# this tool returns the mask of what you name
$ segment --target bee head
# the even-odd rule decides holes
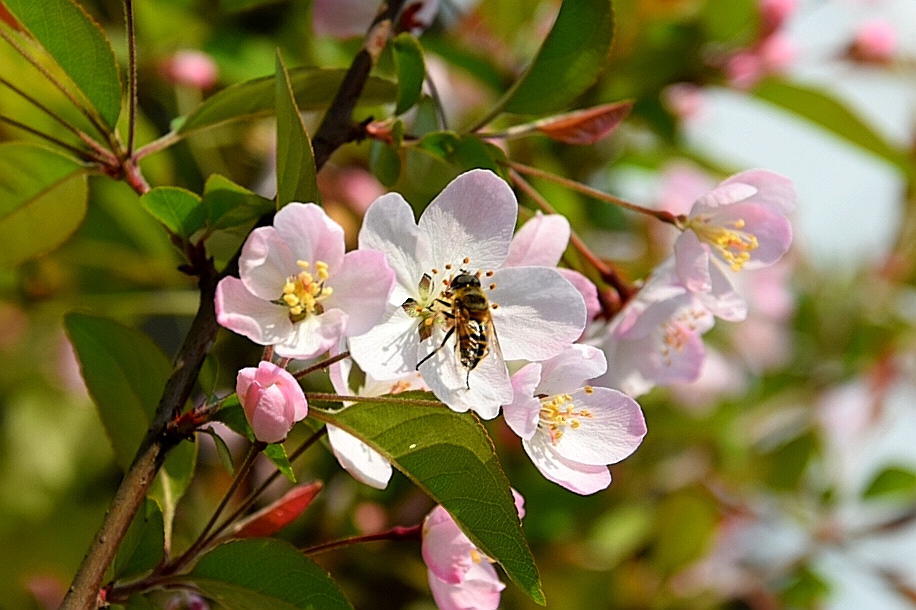
[[[479,288],[481,285],[479,278],[475,275],[463,272],[454,277],[449,284],[450,289],[457,289],[471,287],[475,287]]]

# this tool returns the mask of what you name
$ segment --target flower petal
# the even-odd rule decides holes
[[[507,258],[503,266],[507,267],[526,266],[536,266],[555,267],[560,260],[567,247],[571,232],[569,222],[564,216],[556,214],[544,215],[538,212],[535,216],[527,221],[516,233],[511,242]]]
[[[748,303],[734,288],[728,276],[729,272],[724,270],[717,264],[710,264],[710,269],[711,286],[709,292],[695,293],[694,295],[697,299],[711,314],[724,320],[736,322],[746,319],[748,311]]]
[[[639,445],[646,433],[646,424],[638,403],[630,397],[616,390],[600,387],[593,387],[590,392],[581,390],[571,394],[576,410],[588,409],[589,417],[579,417],[580,426],[567,426],[563,428],[563,434],[554,446],[555,451],[561,456],[572,462],[597,466],[616,463],[632,454]]]
[[[331,273],[341,264],[344,254],[344,232],[341,226],[330,218],[321,208],[312,203],[290,203],[278,211],[274,220],[274,226],[280,239],[287,244],[295,260],[307,261],[313,264],[319,261],[326,262]]]
[[[580,344],[573,344],[555,357],[542,363],[541,380],[537,388],[537,393],[550,396],[557,394],[570,393],[581,387],[587,380],[596,378],[605,373],[607,369],[607,361],[603,352],[596,347]]]
[[[739,173],[726,179],[722,184],[727,185],[738,183],[752,186],[758,191],[750,198],[753,203],[762,205],[778,212],[783,215],[787,215],[795,209],[797,194],[794,185],[790,179],[777,173],[766,170],[754,169]]]
[[[293,331],[280,342],[275,345],[275,353],[283,358],[309,359],[328,351],[337,344],[341,336],[345,334],[348,321],[348,317],[346,313],[338,309],[330,309],[319,315],[310,315],[301,321],[293,325]]]
[[[215,305],[218,321],[220,325],[246,337],[261,345],[271,345],[282,341],[294,331],[288,316],[288,308],[279,306],[257,297],[248,290],[238,278],[226,277],[218,284],[215,297]]]
[[[423,273],[416,257],[417,241],[419,232],[412,208],[399,193],[391,193],[381,196],[370,205],[364,217],[363,224],[359,234],[359,249],[371,249],[385,253],[388,265],[395,271],[398,286],[391,295],[390,302],[399,306],[408,298],[416,295],[417,285]]]
[[[428,569],[440,579],[447,583],[456,584],[462,582],[465,574],[470,568],[472,564],[471,554],[476,548],[462,531],[458,527],[449,513],[441,506],[436,506],[427,516],[424,522],[421,552]]]
[[[583,297],[586,307],[587,320],[593,320],[600,313],[602,309],[598,294],[597,288],[594,283],[585,276],[577,271],[565,268],[558,268],[557,271],[575,287]]]
[[[523,439],[529,439],[536,433],[538,425],[541,405],[539,400],[534,397],[541,377],[541,365],[537,363],[532,363],[525,366],[510,377],[514,395],[511,402],[503,406],[503,415],[508,426],[519,436]]]
[[[758,246],[749,252],[750,258],[742,269],[756,269],[771,265],[779,260],[788,250],[792,241],[792,227],[788,218],[764,206],[747,203],[741,203],[719,212],[712,221],[716,224],[731,227],[738,220],[744,225],[742,231],[755,236]]]
[[[418,320],[407,315],[401,307],[389,304],[387,311],[381,322],[366,333],[349,339],[350,350],[353,358],[366,373],[379,380],[395,379],[416,372],[417,356],[419,344]]]
[[[247,289],[260,298],[269,301],[278,299],[288,278],[299,272],[295,259],[288,247],[279,236],[273,227],[261,227],[251,232],[243,247],[239,262],[239,272],[241,280]]]
[[[498,578],[496,571],[488,561],[482,560],[470,567],[464,577],[463,581],[458,584],[451,584],[439,578],[430,569],[428,573],[430,589],[439,610],[496,610],[499,606],[502,590],[506,587]]]
[[[693,206],[689,214],[691,218],[702,215],[715,214],[719,208],[749,199],[759,192],[756,186],[733,180],[729,180],[718,185],[711,191],[698,199]]]
[[[558,454],[545,436],[538,434],[530,441],[523,441],[523,447],[535,465],[545,478],[581,495],[590,495],[608,487],[611,482],[611,474],[606,466],[597,466],[581,464],[569,461]]]
[[[419,221],[419,232],[427,238],[420,240],[417,255],[418,260],[442,267],[450,263],[454,269],[479,270],[492,270],[500,266],[506,259],[516,222],[518,205],[514,193],[504,181],[489,170],[471,170],[458,176],[434,199],[423,213]]]
[[[505,359],[538,361],[553,357],[575,341],[581,334],[585,325],[586,310],[584,301],[578,291],[554,269],[542,267],[511,267],[497,270],[487,288],[490,301],[497,306],[491,311],[494,325]]]
[[[710,257],[708,246],[702,243],[696,234],[691,230],[686,230],[677,237],[674,246],[676,273],[681,282],[690,290],[696,292],[708,291],[711,287],[710,270]]]
[[[346,335],[359,335],[367,332],[380,321],[385,312],[388,299],[395,282],[395,274],[385,261],[385,254],[371,250],[358,250],[346,254],[340,266],[325,284],[333,289],[333,294],[324,301],[325,307],[341,309],[349,316]]]
[[[359,481],[376,489],[385,489],[392,475],[392,466],[382,455],[354,436],[332,425],[327,425],[328,439],[334,454],[341,466],[355,478]]]

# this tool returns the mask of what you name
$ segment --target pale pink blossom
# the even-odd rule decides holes
[[[508,255],[503,267],[539,266],[556,267],[567,247],[571,234],[569,222],[564,216],[556,214],[546,215],[538,212],[517,231],[510,244]],[[596,287],[587,277],[575,270],[562,268],[556,270],[571,283],[580,293],[585,301],[588,320],[593,319],[601,310]]]
[[[215,61],[207,54],[199,50],[185,49],[176,52],[162,64],[161,68],[163,76],[175,84],[205,90],[211,88],[219,81],[219,70]]]
[[[680,82],[669,85],[662,90],[661,97],[663,102],[670,112],[682,121],[694,121],[700,119],[703,115],[706,103],[702,87],[689,82]]]
[[[607,360],[599,349],[586,345],[574,345],[557,356],[544,362],[528,364],[512,376],[514,401],[504,406],[504,417],[510,428],[522,438],[524,449],[540,472],[548,479],[574,492],[584,495],[591,494],[607,487],[612,480],[607,466],[626,458],[638,447],[646,433],[645,419],[637,402],[620,391],[584,384],[587,380],[602,375],[607,369]]]
[[[369,206],[359,238],[361,248],[383,251],[398,277],[383,321],[366,334],[349,339],[351,355],[365,372],[380,380],[399,379],[418,370],[433,393],[456,412],[473,410],[486,419],[492,419],[513,396],[506,360],[542,360],[555,356],[579,337],[585,325],[586,308],[580,293],[555,269],[544,267],[502,267],[508,253],[517,214],[517,200],[506,182],[487,170],[471,170],[453,180],[415,222],[412,208],[397,192],[385,195]],[[487,339],[484,350],[478,345],[476,362],[458,355],[451,283],[459,276],[477,278],[488,305],[488,320],[476,327]]]
[[[731,56],[725,65],[725,72],[730,84],[739,89],[746,90],[751,88],[766,76],[784,72],[796,59],[796,49],[792,40],[782,32],[774,32],[752,47],[738,52]]]
[[[442,506],[437,506],[427,516],[423,524],[422,556],[427,566],[430,588],[439,610],[497,610],[502,592],[505,586],[500,580],[488,557],[483,555],[459,528],[449,513]],[[513,490],[516,506],[520,518],[524,516],[523,497]]]
[[[787,216],[794,208],[796,197],[794,186],[790,180],[778,174],[763,170],[750,170],[731,176],[695,202],[686,218],[682,222],[683,233],[677,239],[674,245],[677,275],[688,289],[695,292],[708,292],[714,289],[718,269],[727,283],[726,269],[736,273],[742,269],[758,269],[772,264],[779,260],[791,245],[792,229]]]
[[[313,10],[313,23],[316,34],[344,38],[359,36],[365,36],[379,8],[379,4],[370,0],[315,0]],[[401,11],[399,29],[418,35],[431,25],[439,9],[439,0],[407,0]]]
[[[892,61],[896,52],[898,44],[898,35],[892,24],[883,20],[874,20],[863,24],[856,34],[849,50],[849,56],[858,61],[877,64],[886,64]]]
[[[670,390],[677,403],[686,407],[691,411],[698,414],[704,414],[710,412],[717,402],[724,398],[737,395],[746,390],[748,381],[745,371],[736,359],[726,357],[717,350],[707,349],[699,375],[693,382],[672,384]]]
[[[241,278],[227,277],[218,284],[216,295],[216,308],[219,324],[262,345],[273,345],[278,356],[289,358],[311,358],[327,351],[342,339],[367,332],[381,319],[394,282],[394,274],[381,252],[360,249],[345,254],[343,229],[314,204],[291,203],[277,213],[273,226],[255,229],[249,236],[243,248],[239,264]]]
[[[237,377],[236,391],[250,425],[257,439],[264,442],[273,443],[284,440],[295,423],[305,418],[307,414],[307,402],[301,387],[296,379],[286,370],[267,361],[261,361],[257,368],[245,368],[240,370]]]

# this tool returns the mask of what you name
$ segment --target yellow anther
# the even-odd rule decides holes
[[[329,277],[327,264],[321,261],[316,262],[315,266],[320,279],[317,283],[314,276],[306,270],[311,266],[308,261],[298,260],[296,263],[298,268],[303,269],[299,273],[288,278],[284,284],[280,297],[275,303],[289,307],[290,320],[295,323],[309,315],[324,313],[320,301],[330,296],[333,292],[332,288],[324,286],[324,281]]]
[[[311,264],[307,261],[301,260],[297,260],[296,264],[302,269],[305,270],[309,268]]]
[[[484,559],[480,553],[476,548],[472,548],[470,552],[471,559],[475,564],[479,564]]]
[[[740,271],[750,259],[750,252],[759,246],[758,239],[752,234],[742,231],[746,224],[743,219],[737,219],[732,223],[733,229],[720,225],[709,224],[709,219],[705,217],[698,217],[691,220],[687,225],[701,240],[709,244],[718,251],[721,256],[730,266],[733,271]]]
[[[583,387],[583,390],[585,394],[593,394],[595,389],[591,386],[587,385]]]
[[[299,299],[295,294],[287,293],[283,295],[282,299],[286,305],[293,307],[299,303]]]

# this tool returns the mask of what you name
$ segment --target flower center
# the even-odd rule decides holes
[[[718,251],[721,256],[730,266],[733,271],[740,271],[750,258],[750,252],[758,247],[758,240],[753,234],[743,231],[745,224],[744,220],[738,219],[725,225],[711,224],[708,217],[697,217],[688,221],[686,228],[692,229],[699,239],[709,244]]]
[[[539,427],[549,435],[552,444],[556,447],[567,426],[573,429],[579,428],[581,424],[581,419],[589,419],[594,417],[587,408],[577,408],[571,394],[560,394],[541,399],[541,407],[539,417]],[[587,394],[593,393],[593,389],[589,386],[584,386],[583,391]]]
[[[703,312],[692,309],[685,312],[676,318],[665,322],[662,326],[662,344],[661,353],[666,365],[670,366],[672,362],[672,351],[680,352],[689,341],[691,334],[697,332],[698,322],[703,316]]]
[[[323,285],[329,276],[327,264],[321,261],[315,262],[315,273],[317,277],[307,270],[311,267],[309,262],[300,260],[296,263],[302,270],[296,275],[289,277],[283,287],[281,298],[275,303],[288,306],[290,319],[294,324],[313,314],[320,315],[324,310],[321,301],[332,295],[333,288]]]

